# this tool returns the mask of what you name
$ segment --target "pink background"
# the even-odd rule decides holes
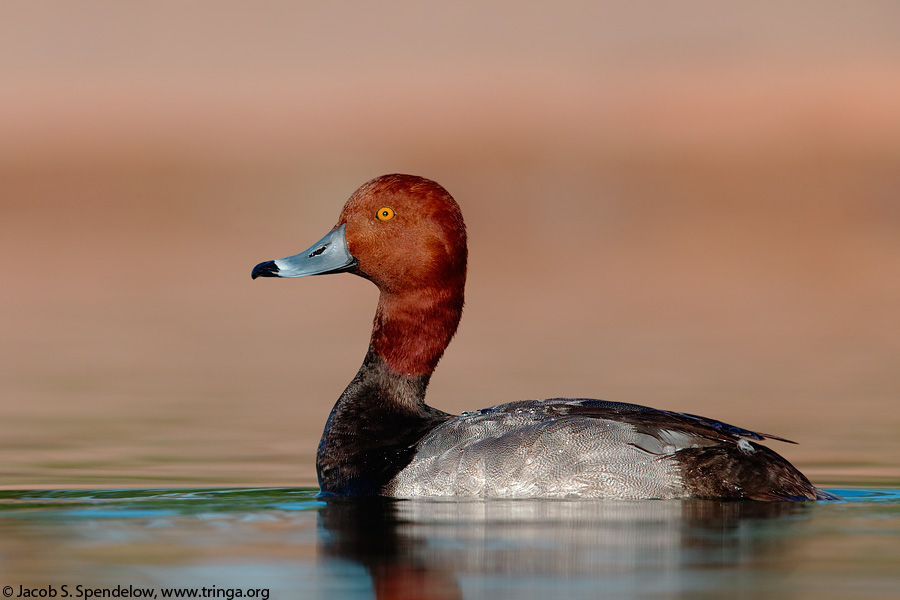
[[[0,10],[0,413],[0,485],[5,487],[224,484],[314,484],[313,455],[326,415],[364,356],[377,293],[369,283],[348,275],[296,280],[250,280],[253,264],[299,252],[330,230],[345,199],[360,183],[385,172],[410,172],[439,180],[461,203],[471,233],[467,308],[460,331],[432,381],[429,403],[455,413],[527,397],[582,396],[633,402],[706,415],[802,442],[774,446],[821,484],[900,483],[900,21],[897,2],[518,3],[496,0],[476,3],[329,3],[155,2],[5,3]]]

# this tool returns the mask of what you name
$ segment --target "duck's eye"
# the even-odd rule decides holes
[[[377,219],[384,221],[390,220],[394,216],[394,212],[391,208],[387,207],[382,207],[377,212]]]

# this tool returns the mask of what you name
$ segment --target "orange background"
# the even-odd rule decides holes
[[[345,199],[360,183],[385,172],[409,172],[438,180],[460,201],[470,231],[470,272],[464,323],[430,385],[429,403],[456,412],[524,398],[584,395],[698,413],[797,440],[800,446],[775,446],[819,483],[892,483],[900,481],[900,41],[897,2],[514,3],[496,0],[469,4],[401,2],[378,6],[327,3],[156,2],[6,3],[0,10],[0,249],[4,265],[0,312],[0,484],[6,487],[213,484],[314,484],[313,455],[327,412],[364,357],[376,294],[371,284],[348,275],[298,280],[249,280],[253,264],[301,251],[330,230]]]

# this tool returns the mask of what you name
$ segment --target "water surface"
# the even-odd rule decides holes
[[[0,583],[17,597],[21,587],[75,598],[78,590],[102,591],[152,589],[158,599],[169,588],[197,590],[198,597],[246,596],[280,598],[694,598],[743,597],[891,598],[900,590],[900,493],[899,489],[831,489],[846,501],[829,503],[782,503],[691,501],[600,501],[556,500],[422,501],[317,499],[315,488],[233,488],[229,489],[54,490],[0,491]]]

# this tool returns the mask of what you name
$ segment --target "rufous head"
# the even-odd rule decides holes
[[[392,293],[458,283],[456,279],[465,278],[467,253],[465,225],[458,204],[446,190],[434,181],[415,176],[394,174],[378,177],[361,186],[349,199],[340,214],[338,226],[345,225],[348,249],[358,262],[358,273],[374,282],[383,292]]]
[[[463,305],[467,255],[466,230],[458,204],[446,190],[434,181],[412,175],[390,174],[371,180],[354,192],[341,211],[337,224],[326,236],[303,253],[283,259],[261,263],[253,269],[252,277],[293,277],[342,272],[351,272],[371,280],[382,291],[372,334],[372,347],[395,370],[411,375],[430,373],[433,369],[456,330]]]

